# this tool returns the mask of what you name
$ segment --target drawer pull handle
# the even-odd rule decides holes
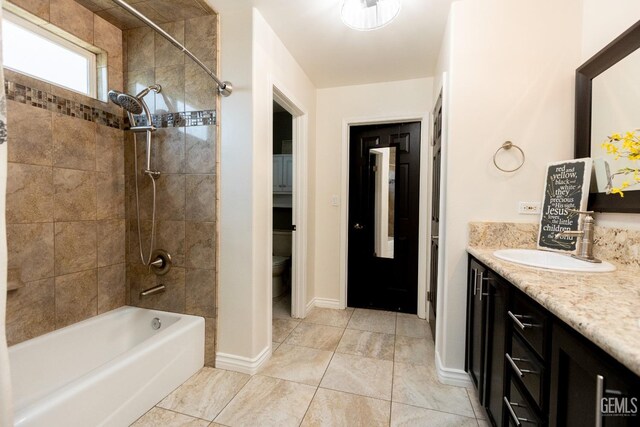
[[[602,427],[602,406],[601,408],[602,403],[602,399],[604,396],[604,377],[601,375],[597,375],[596,380],[597,380],[596,387],[596,412],[595,427]]]
[[[524,318],[526,316],[513,314],[511,311],[507,311],[509,316],[513,321],[521,330],[526,330],[524,329],[529,328],[538,327],[538,325],[531,323],[523,323],[520,319],[520,318]]]
[[[523,369],[517,366],[516,361],[525,362],[529,362],[529,360],[521,358],[512,357],[507,353],[506,352],[505,356],[512,367],[518,376],[522,378],[523,377],[527,374],[535,374],[535,375],[539,374],[539,373],[533,370],[525,369]]]
[[[534,423],[536,421],[525,418],[518,417],[514,410],[512,406],[527,408],[525,406],[515,402],[510,402],[504,395],[503,400],[509,412],[510,416],[516,425],[518,427],[522,426],[522,422],[530,423]]]

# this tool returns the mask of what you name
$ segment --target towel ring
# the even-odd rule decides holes
[[[524,164],[525,160],[525,154],[521,148],[514,144],[510,141],[505,141],[498,150],[494,153],[493,158],[493,162],[496,168],[504,172],[509,173],[514,172],[521,168]],[[498,154],[501,150],[508,150],[512,148],[514,148],[518,150],[522,156],[521,162],[518,166],[513,169],[505,169],[501,167],[497,163],[496,158]]]

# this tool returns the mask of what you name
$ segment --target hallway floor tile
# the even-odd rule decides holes
[[[315,308],[303,321],[289,317],[291,300],[287,296],[274,301],[272,358],[253,376],[212,368],[203,368],[132,425],[136,427],[168,427],[317,426],[338,427],[342,426],[421,427],[475,427],[487,425],[486,416],[473,389],[444,385],[437,380],[434,345],[427,322],[412,315],[361,309],[340,310]]]

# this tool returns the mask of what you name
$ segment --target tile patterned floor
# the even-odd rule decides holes
[[[136,427],[183,426],[205,427],[226,426],[304,426],[365,426],[369,427],[430,426],[489,426],[473,390],[441,384],[437,379],[434,358],[434,347],[428,324],[412,315],[360,309],[337,310],[316,308],[303,321],[289,317],[290,300],[285,297],[274,303],[273,338],[273,355],[257,375],[252,376],[213,368],[202,369],[132,425]]]

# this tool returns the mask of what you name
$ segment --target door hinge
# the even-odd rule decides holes
[[[378,166],[376,165],[375,164],[372,168],[373,172],[377,172],[378,170]]]
[[[430,302],[431,302],[431,292],[429,291],[427,291],[427,301]]]

